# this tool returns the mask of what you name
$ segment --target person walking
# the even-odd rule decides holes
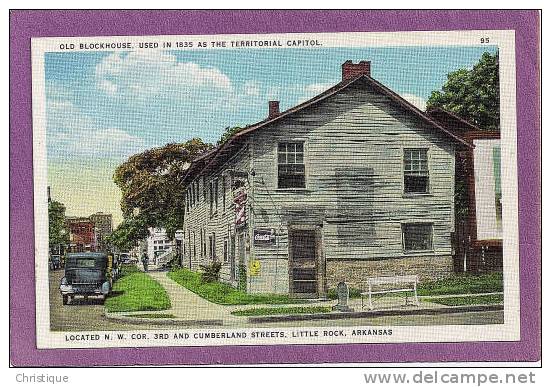
[[[149,260],[146,252],[143,252],[141,259],[143,265],[144,271],[145,272],[149,271],[148,270],[148,260]]]

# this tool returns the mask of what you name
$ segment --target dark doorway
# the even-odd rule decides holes
[[[312,229],[304,230],[297,230],[291,229],[289,232],[289,264],[290,286],[290,295],[301,298],[318,298],[318,274],[319,270],[318,259],[318,251],[316,230]]]

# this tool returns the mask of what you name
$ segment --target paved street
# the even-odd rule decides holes
[[[443,325],[473,325],[496,324],[503,323],[503,311],[490,311],[488,312],[477,312],[434,315],[422,315],[400,316],[365,318],[330,320],[318,320],[270,323],[255,324],[254,327],[318,327],[339,326],[343,327],[348,326],[406,326],[410,325],[414,326]],[[242,326],[250,326],[250,324],[245,324]]]
[[[50,315],[50,326],[52,331],[82,331],[105,330],[142,330],[147,327],[143,325],[136,325],[108,320],[103,316],[103,306],[99,300],[92,297],[91,296],[87,304],[83,298],[78,298],[68,305],[62,305],[62,299],[59,292],[59,285],[64,273],[63,269],[49,272],[49,277]],[[165,329],[170,328],[169,326],[155,326],[154,329]]]

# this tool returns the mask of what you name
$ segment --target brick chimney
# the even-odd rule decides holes
[[[362,74],[370,76],[370,72],[371,62],[369,61],[361,61],[357,64],[354,64],[351,60],[348,60],[342,64],[342,80],[344,81],[352,78]]]
[[[271,119],[276,117],[280,114],[279,105],[279,101],[269,101],[268,104],[269,111],[268,114],[268,119]]]

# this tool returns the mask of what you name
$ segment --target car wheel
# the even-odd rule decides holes
[[[69,296],[67,295],[63,295],[62,297],[63,301],[63,305],[67,305],[69,300]]]

